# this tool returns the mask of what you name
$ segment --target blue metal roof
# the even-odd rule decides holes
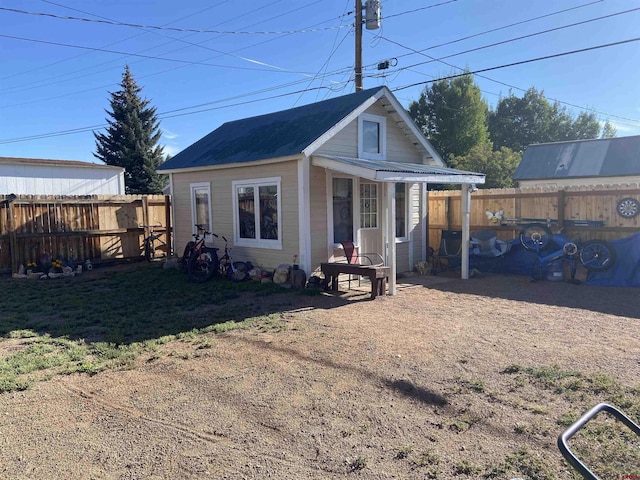
[[[299,154],[321,136],[384,87],[377,87],[371,89],[287,110],[225,123],[215,130],[162,164],[157,170],[168,170],[248,162]]]
[[[522,159],[514,174],[514,180],[534,180],[572,178],[640,175],[640,136],[629,136],[616,138],[574,141],[531,145],[527,147]]]

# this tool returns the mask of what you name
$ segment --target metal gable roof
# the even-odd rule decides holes
[[[387,182],[403,182],[412,183],[417,182],[440,183],[474,183],[481,184],[485,183],[485,174],[459,170],[451,168],[429,165],[399,162],[374,160],[326,155],[315,155],[313,159],[313,164],[344,173],[353,174],[372,180]]]
[[[157,170],[168,170],[248,162],[300,154],[308,146],[384,87],[378,87],[359,92],[291,109],[225,123],[215,130],[162,164]]]
[[[636,175],[640,175],[640,136],[630,136],[618,138],[587,140],[530,145],[526,150],[521,161],[514,174],[514,180],[530,180]]]

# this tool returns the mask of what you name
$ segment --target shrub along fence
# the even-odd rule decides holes
[[[626,237],[640,231],[640,215],[621,215],[618,209],[619,202],[625,199],[640,201],[640,184],[631,184],[551,187],[538,187],[479,190],[471,194],[470,223],[470,231],[486,229],[495,229],[501,240],[510,240],[517,237],[523,224],[539,222],[548,222],[552,231],[556,233],[560,231],[569,238],[585,241],[590,239],[613,240]],[[441,230],[462,230],[461,199],[460,191],[428,191],[428,222],[429,230],[428,241],[430,246],[437,250],[440,242]]]
[[[167,246],[157,246],[165,249],[167,253],[171,252],[171,212],[170,197],[162,195],[128,195],[64,196],[0,195],[0,272],[17,272],[20,266],[31,262],[38,263],[45,257],[71,263],[90,261],[94,263],[139,259],[143,254],[144,237],[149,233],[142,225],[160,225],[154,231],[166,234],[162,237]]]

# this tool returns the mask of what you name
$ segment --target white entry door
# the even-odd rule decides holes
[[[360,253],[376,253],[384,257],[382,235],[382,200],[383,186],[379,183],[361,180],[359,186],[359,222],[358,241]]]

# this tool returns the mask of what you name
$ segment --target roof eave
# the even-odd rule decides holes
[[[183,173],[187,172],[191,173],[201,171],[218,170],[232,168],[241,168],[249,166],[254,166],[279,163],[299,160],[305,157],[303,154],[296,154],[287,156],[265,159],[241,162],[220,164],[221,165],[212,165],[194,166],[171,169],[157,169],[156,172],[162,174],[166,174]]]

